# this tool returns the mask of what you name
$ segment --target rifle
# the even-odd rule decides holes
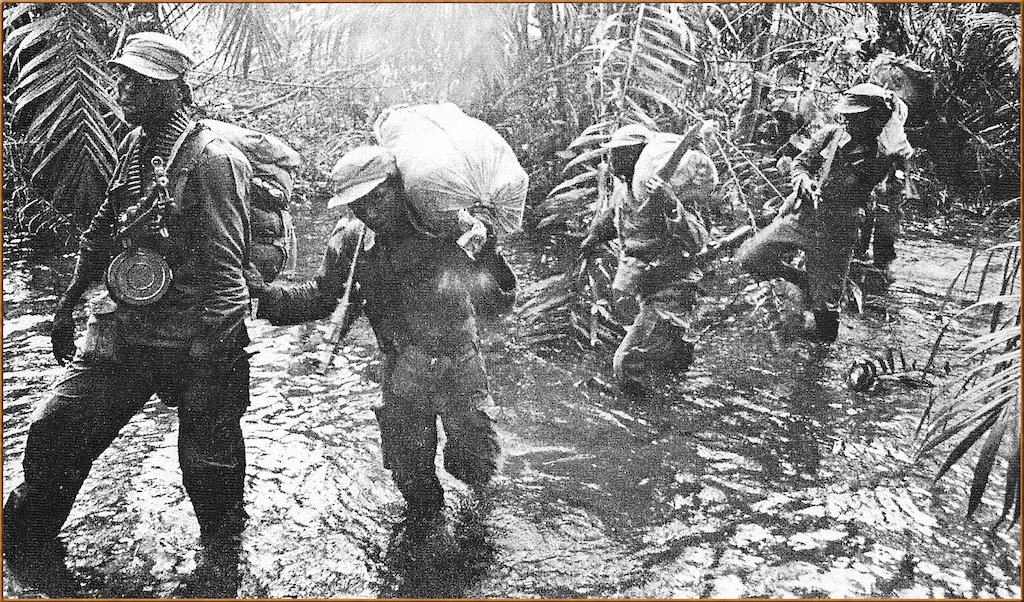
[[[718,256],[722,251],[735,248],[754,233],[753,227],[748,224],[737,228],[727,235],[717,240],[711,245],[694,256],[694,261],[699,264],[706,264]]]
[[[345,285],[345,290],[341,299],[332,314],[330,321],[330,328],[326,337],[327,347],[321,355],[319,367],[317,373],[321,375],[325,375],[332,362],[343,335],[348,316],[351,303],[351,296],[359,253],[362,249],[366,226],[361,224]]]

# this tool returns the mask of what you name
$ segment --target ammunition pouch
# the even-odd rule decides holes
[[[83,360],[90,363],[117,363],[121,361],[120,353],[123,346],[123,332],[122,325],[115,312],[116,306],[109,296],[104,295],[96,300],[90,302],[88,308],[89,316],[86,327],[86,332],[81,352]]]

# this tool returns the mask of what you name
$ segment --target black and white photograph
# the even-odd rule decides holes
[[[2,599],[439,599],[1021,599],[1021,15],[1019,3],[444,3],[9,3],[3,8]]]

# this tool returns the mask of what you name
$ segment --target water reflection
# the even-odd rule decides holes
[[[455,515],[431,525],[418,525],[403,521],[396,523],[390,537],[383,563],[385,579],[381,584],[380,597],[385,598],[455,598],[472,597],[495,558],[496,550],[485,515],[486,510],[473,503],[466,503],[461,506]]]
[[[64,530],[70,566],[86,583],[83,595],[104,598],[229,597],[254,598],[663,597],[956,596],[1019,597],[1019,527],[979,538],[979,528],[962,521],[965,473],[944,481],[940,490],[930,489],[930,468],[912,469],[913,432],[925,394],[897,386],[864,394],[847,391],[843,379],[848,362],[865,349],[881,346],[888,327],[869,316],[844,318],[844,341],[825,355],[803,342],[780,344],[746,319],[742,310],[707,336],[688,375],[667,375],[660,393],[643,399],[626,398],[592,380],[610,373],[602,354],[542,355],[516,347],[502,326],[489,333],[487,360],[507,459],[487,509],[479,509],[448,476],[447,523],[438,533],[414,545],[402,520],[403,504],[381,462],[373,405],[379,399],[372,332],[360,322],[328,375],[315,375],[324,324],[282,328],[253,322],[252,402],[243,425],[249,462],[245,499],[251,519],[239,548],[212,578],[203,580],[195,517],[182,489],[176,457],[177,411],[152,400],[97,463]],[[20,458],[28,416],[60,372],[49,356],[48,327],[58,269],[6,263],[4,273],[4,485],[7,490],[20,481]],[[924,316],[896,325],[908,348],[923,349]],[[5,580],[5,597],[34,596],[35,592],[13,592]]]

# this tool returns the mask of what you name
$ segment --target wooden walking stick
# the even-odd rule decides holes
[[[358,258],[363,246],[363,242],[366,229],[365,225],[361,225],[358,235],[348,275],[346,280],[344,293],[332,314],[328,333],[326,337],[327,347],[323,352],[320,359],[320,363],[317,373],[324,376],[332,363],[343,336],[346,323],[348,319],[351,302],[351,297]]]

